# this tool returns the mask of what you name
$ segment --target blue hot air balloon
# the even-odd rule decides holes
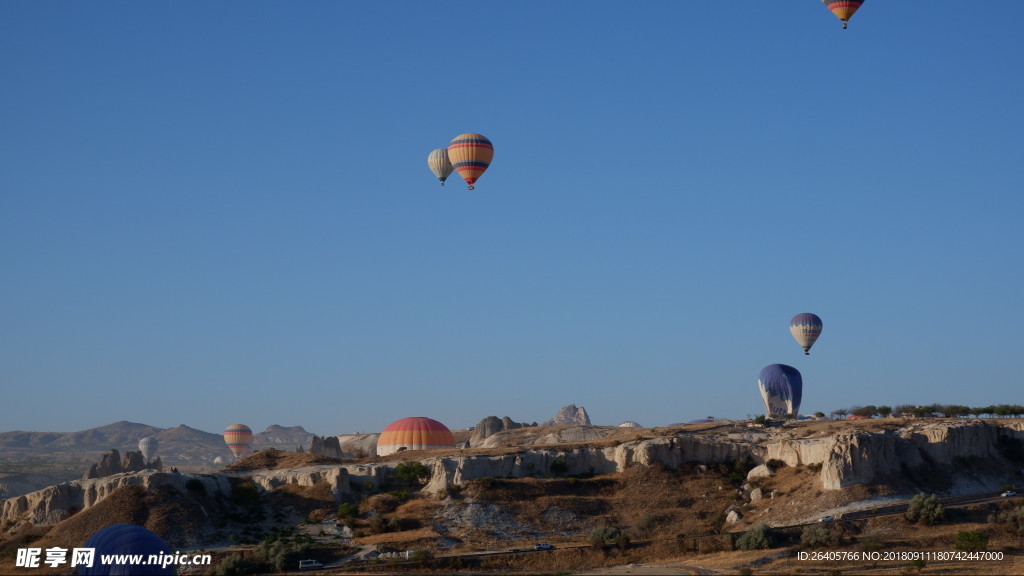
[[[792,318],[790,324],[790,331],[793,337],[803,349],[806,355],[809,355],[809,350],[821,334],[823,326],[821,318],[814,314],[810,313],[801,313]]]
[[[802,397],[802,377],[798,370],[790,366],[781,364],[771,364],[762,369],[758,379],[758,383],[765,407],[766,414],[780,416],[788,414],[797,415],[799,410]]]
[[[130,524],[115,524],[102,529],[92,535],[83,547],[95,549],[92,567],[78,566],[78,574],[92,576],[145,574],[162,576],[176,574],[176,567],[173,563],[163,566],[159,564],[151,565],[147,563],[151,555],[160,558],[160,554],[174,557],[169,547],[157,534],[141,526]],[[110,555],[143,555],[143,564],[103,564],[102,557]]]

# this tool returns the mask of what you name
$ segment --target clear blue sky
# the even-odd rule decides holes
[[[868,404],[1021,402],[1024,127],[1024,2],[917,2],[867,0],[846,31],[818,0],[765,3],[697,0],[641,2],[1,2],[0,12],[0,430],[73,431],[124,419],[164,427],[184,424],[217,433],[230,423],[298,425],[320,434],[378,430],[397,418],[422,414],[462,428],[490,415],[542,422],[569,402],[586,407],[595,423],[661,425],[704,417],[743,417],[763,411],[755,379],[765,364],[787,363],[804,373],[804,413]],[[464,132],[483,132],[496,146],[494,162],[472,192],[454,175],[442,189],[426,168],[426,154]],[[826,328],[807,358],[787,332],[791,315],[817,312]]]

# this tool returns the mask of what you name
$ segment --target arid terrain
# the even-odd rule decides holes
[[[20,569],[13,564],[18,547],[78,547],[100,527],[119,522],[142,524],[162,536],[174,549],[210,551],[219,565],[196,573],[274,572],[267,550],[276,542],[283,568],[296,570],[298,557],[323,561],[327,573],[378,572],[656,574],[864,573],[981,574],[1024,573],[1024,499],[999,493],[1024,486],[1024,422],[1011,419],[893,419],[849,421],[802,421],[765,429],[740,422],[720,422],[650,429],[589,426],[532,426],[493,434],[484,447],[443,451],[410,451],[352,460],[268,448],[216,472],[138,472],[66,483],[3,502],[0,573],[67,573],[67,569]],[[946,509],[936,523],[912,523],[905,518],[906,503],[918,492],[939,495]],[[744,549],[743,533],[757,531],[766,528],[769,548]],[[981,538],[984,552],[1001,554],[1002,560],[957,558],[978,549]],[[456,440],[467,441],[470,432],[461,431]]]

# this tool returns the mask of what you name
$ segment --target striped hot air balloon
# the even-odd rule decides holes
[[[821,334],[823,327],[822,321],[817,315],[810,313],[801,313],[792,318],[790,324],[790,331],[793,337],[803,349],[806,355],[809,355],[809,350]]]
[[[773,364],[763,368],[759,375],[758,384],[767,414],[780,416],[788,414],[797,416],[802,398],[802,378],[800,373],[793,367],[781,364]]]
[[[382,432],[377,442],[377,454],[381,456],[391,454],[400,450],[429,450],[451,448],[455,448],[455,439],[450,430],[442,423],[426,417],[408,417],[396,421],[387,426]]]
[[[450,162],[447,149],[443,148],[433,150],[428,156],[427,165],[443,186],[447,178],[454,169],[452,163]]]
[[[245,455],[249,450],[251,445],[253,435],[251,429],[247,426],[243,424],[234,424],[227,427],[224,432],[223,436],[226,443],[237,460]]]
[[[863,3],[863,0],[822,0],[824,5],[838,18],[843,22],[843,29],[846,29],[849,19],[860,7]]]
[[[487,168],[493,159],[494,151],[491,141],[483,135],[474,133],[464,133],[452,140],[448,148],[448,156],[454,168],[469,185],[468,189],[473,190],[474,184]]]

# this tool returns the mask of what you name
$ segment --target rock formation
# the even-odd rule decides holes
[[[311,441],[310,453],[320,455],[336,458],[340,458],[344,457],[338,438],[334,436],[322,437],[314,435]]]
[[[432,460],[433,474],[427,489],[433,491],[472,479],[486,477],[521,477],[547,474],[553,460],[565,460],[569,474],[622,472],[630,464],[650,465],[657,462],[676,469],[683,463],[729,463],[749,457],[758,463],[777,458],[791,466],[822,465],[817,479],[824,490],[837,490],[855,484],[899,481],[917,483],[933,481],[937,478],[948,478],[948,483],[959,481],[992,490],[1004,483],[1012,483],[1012,471],[1007,473],[1010,477],[972,475],[971,467],[957,466],[957,462],[985,460],[991,463],[1000,462],[1005,470],[1015,470],[1021,465],[1003,456],[1024,449],[1024,430],[975,420],[910,425],[895,431],[845,433],[830,437],[774,440],[735,434],[725,437],[678,436],[631,441],[612,447],[594,448],[582,446],[568,450],[549,450],[531,449],[513,455],[449,457]],[[582,427],[567,430],[589,430]]]
[[[589,416],[584,407],[577,407],[574,403],[560,409],[556,415],[551,419],[541,425],[546,426],[585,425],[592,425]]]
[[[348,458],[360,458],[376,456],[376,449],[377,441],[380,435],[379,433],[365,434],[367,433],[358,433],[354,434],[340,435],[336,437],[341,447],[343,457]]]
[[[117,474],[105,477],[67,482],[0,502],[0,524],[14,530],[23,525],[47,526],[56,524],[96,504],[123,486],[140,486],[148,491],[164,487],[170,487],[185,495],[194,488],[193,482],[201,482],[205,494],[232,494],[231,475],[243,476],[250,479],[263,490],[271,490],[286,484],[313,486],[326,482],[336,499],[350,495],[352,482],[369,482],[378,487],[384,474],[378,469],[356,468],[358,476],[350,478],[347,467],[319,465],[291,469],[246,471],[235,474],[187,474],[165,473],[152,470]]]
[[[154,458],[152,462],[147,464],[144,457],[140,451],[129,451],[124,454],[123,458],[115,448],[108,453],[102,454],[97,463],[93,464],[83,476],[83,480],[106,477],[126,472],[136,472],[148,469],[162,471],[162,463],[159,457]]]
[[[486,438],[498,433],[515,429],[523,428],[524,424],[515,422],[507,416],[499,419],[495,416],[489,416],[478,422],[469,441],[469,447],[478,447]]]
[[[307,445],[314,435],[308,432],[301,426],[284,427],[276,424],[275,423],[262,432],[253,435],[252,444],[254,450],[257,450],[269,447],[281,448],[285,446],[303,445]]]

